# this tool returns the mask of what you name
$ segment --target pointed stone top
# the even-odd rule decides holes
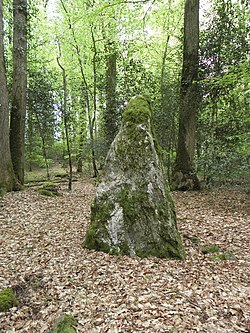
[[[125,109],[122,117],[123,123],[127,122],[135,124],[143,123],[147,123],[150,118],[150,122],[151,120],[152,116],[152,112],[150,104],[150,100],[147,97],[143,96],[134,96],[130,101]]]

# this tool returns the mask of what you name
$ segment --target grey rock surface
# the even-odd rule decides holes
[[[177,227],[174,205],[164,173],[161,159],[160,148],[154,134],[150,104],[148,100],[140,95],[130,101],[123,114],[121,127],[109,150],[105,163],[103,176],[97,188],[95,200],[92,206],[91,215],[91,221],[85,237],[84,246],[88,248],[103,251],[111,254],[124,255],[136,255],[142,257],[154,256],[164,258],[174,258],[185,259],[185,253]]]

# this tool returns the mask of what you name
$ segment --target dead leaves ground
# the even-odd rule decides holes
[[[32,189],[7,195],[0,201],[0,289],[12,286],[21,302],[17,308],[13,308],[6,314],[0,313],[0,333],[48,333],[56,318],[65,313],[73,314],[78,322],[76,329],[78,333],[120,332],[124,333],[187,332],[225,333],[250,332],[250,282],[249,223],[248,196],[241,191],[215,190],[196,193],[173,193],[176,204],[179,227],[182,235],[199,237],[202,243],[194,244],[186,237],[184,241],[188,258],[184,261],[171,261],[152,258],[146,259],[113,256],[83,249],[81,245],[89,218],[90,208],[94,193],[94,187],[88,180],[74,183],[74,190],[70,193],[62,186],[63,197],[44,197]],[[222,251],[232,251],[236,256],[236,260],[214,262],[209,259],[209,255],[203,255],[200,250],[204,244],[218,244]]]

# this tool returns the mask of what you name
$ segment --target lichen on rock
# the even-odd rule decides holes
[[[92,206],[91,215],[91,221],[87,231],[84,243],[85,247],[106,252],[111,254],[124,255],[136,255],[142,257],[152,256],[166,258],[185,258],[185,253],[177,227],[174,205],[163,170],[159,147],[154,132],[151,107],[149,101],[141,95],[132,99],[124,111],[120,130],[110,148],[105,162],[102,179],[97,188],[95,200]]]

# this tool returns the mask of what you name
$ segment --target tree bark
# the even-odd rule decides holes
[[[9,140],[9,118],[8,95],[7,84],[5,64],[4,55],[3,28],[3,11],[2,0],[0,0],[0,92],[1,90],[0,97],[0,192],[11,191],[14,185],[14,175],[12,163],[11,158]]]
[[[199,0],[186,0],[185,4],[184,23],[184,38],[183,61],[181,91],[181,102],[179,122],[179,129],[177,151],[175,166],[173,174],[173,185],[176,190],[200,190],[200,184],[194,169],[195,135],[196,127],[196,118],[198,107],[198,86],[197,82],[198,76],[198,67],[199,31]]]
[[[12,161],[15,175],[20,184],[24,185],[24,143],[25,125],[26,103],[27,77],[27,0],[13,0],[13,18],[14,22],[13,45],[13,75],[12,98],[11,118],[10,125],[10,145]]]
[[[116,87],[116,56],[117,58],[116,52],[114,48],[114,43],[110,43],[106,48],[107,49],[106,68],[106,107],[105,111],[103,115],[104,127],[104,131],[106,143],[109,150],[109,147],[113,141],[117,133],[118,126],[117,115],[117,110]]]
[[[62,112],[64,125],[65,133],[67,148],[67,152],[69,160],[69,178],[68,189],[71,190],[72,190],[72,186],[73,170],[72,160],[70,144],[69,132],[68,125],[68,120],[67,101],[67,80],[65,68],[62,66],[59,60],[59,57],[57,57],[57,60],[58,64],[62,71],[63,77],[63,103]],[[59,52],[61,56],[60,46],[59,44]]]
[[[91,106],[90,97],[91,95],[84,71],[84,67],[81,55],[81,51],[75,33],[75,31],[72,24],[69,13],[67,9],[63,0],[60,0],[60,1],[65,12],[67,16],[68,24],[73,38],[74,44],[75,45],[73,45],[76,50],[77,57],[79,65],[82,78],[83,94],[83,95],[85,99],[87,110],[87,114],[89,129],[91,152],[93,171],[93,176],[94,178],[98,176],[98,171],[96,161],[95,145],[94,138],[94,130],[96,117],[95,110],[91,113]],[[92,46],[95,47],[95,45]],[[93,34],[92,37],[93,39]]]

